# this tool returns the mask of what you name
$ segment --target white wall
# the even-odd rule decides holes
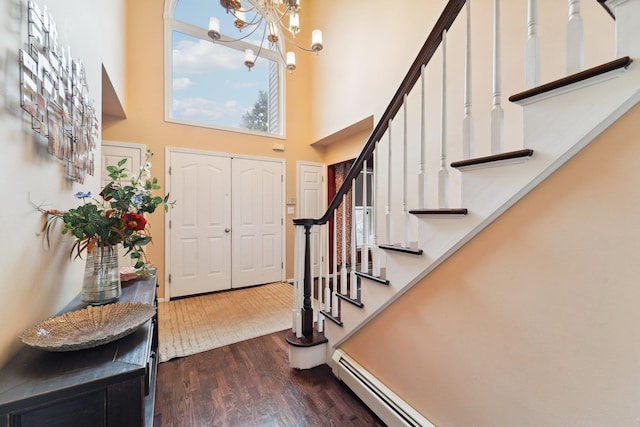
[[[77,201],[72,195],[79,190],[95,192],[99,185],[98,177],[88,177],[84,185],[73,184],[65,178],[63,164],[48,154],[46,144],[30,127],[30,121],[20,108],[19,97],[18,51],[25,46],[27,39],[27,1],[15,0],[1,0],[0,5],[0,80],[3,84],[0,90],[0,177],[3,206],[0,210],[0,270],[3,276],[0,285],[0,365],[4,364],[13,353],[22,345],[18,337],[22,330],[56,313],[78,293],[81,285],[84,262],[80,260],[70,262],[69,251],[72,241],[55,233],[51,248],[47,248],[40,231],[43,225],[43,216],[30,205],[29,198],[35,203],[63,209],[77,206]],[[41,9],[46,5],[57,25],[60,46],[69,46],[73,57],[82,61],[85,67],[90,98],[94,100],[99,120],[101,113],[101,77],[103,62],[109,72],[119,94],[124,93],[123,14],[124,0],[99,0],[88,2],[76,0],[36,1]],[[98,149],[96,159],[100,158]]]

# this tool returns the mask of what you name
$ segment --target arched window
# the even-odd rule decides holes
[[[237,40],[247,34],[239,33],[224,9],[218,2],[210,0],[171,0],[166,2],[165,23],[165,119],[171,122],[283,137],[284,101],[284,68],[278,60],[279,53],[271,49],[267,41],[259,50],[263,32],[259,31],[242,40]],[[219,17],[223,41],[213,43],[207,33],[210,16]],[[244,65],[244,50],[252,47],[259,55],[250,71]]]

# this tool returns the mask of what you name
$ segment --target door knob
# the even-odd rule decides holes
[[[225,230],[225,233],[229,233],[231,231],[230,228],[225,228],[224,232]]]

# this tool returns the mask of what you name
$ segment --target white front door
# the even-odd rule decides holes
[[[282,279],[282,232],[283,228],[282,201],[282,163],[250,159],[233,159],[232,176],[233,211],[233,257],[233,288],[278,281]]]
[[[298,218],[318,218],[325,213],[324,180],[324,165],[316,163],[309,163],[299,162],[298,165]],[[319,252],[322,245],[322,252],[326,252],[326,241],[320,245],[319,228],[315,225],[312,229],[311,242],[313,246],[313,250],[312,269],[314,277],[318,277],[321,273],[319,270],[320,261],[324,255]]]
[[[227,289],[231,287],[231,184],[231,159],[212,155],[174,152],[170,152],[170,181],[171,199],[177,201],[171,212],[169,252],[170,266],[170,298]]]
[[[282,280],[283,265],[282,242],[283,238],[282,201],[282,162],[231,157],[214,154],[171,151],[169,155],[170,161],[169,188],[172,200],[176,201],[175,207],[170,210],[169,250],[169,298],[254,285]]]

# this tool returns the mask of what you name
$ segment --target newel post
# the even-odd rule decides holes
[[[302,327],[302,336],[309,337],[313,335],[313,310],[311,298],[312,294],[311,255],[311,251],[310,244],[312,221],[305,221],[300,224],[304,226],[304,237],[305,241],[304,246],[304,265],[303,288],[303,304],[301,309]]]

